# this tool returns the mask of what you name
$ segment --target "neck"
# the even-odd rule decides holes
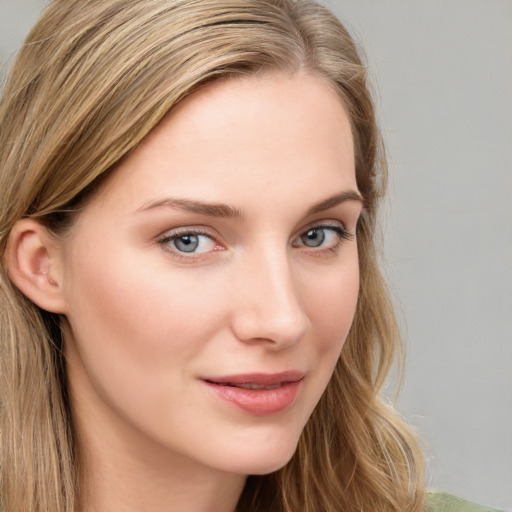
[[[234,512],[245,482],[245,476],[210,469],[159,447],[151,446],[152,442],[133,444],[129,439],[110,436],[108,432],[99,438],[85,440],[79,431],[79,444],[82,448],[81,467],[81,500],[83,504],[82,512],[170,512]]]
[[[234,512],[243,487],[243,482],[228,478],[218,478],[195,474],[188,471],[167,471],[147,470],[143,468],[118,465],[115,461],[107,462],[103,460],[101,464],[90,465],[83,479],[84,487],[82,498],[84,505],[83,512],[138,512],[142,511],[157,512]]]

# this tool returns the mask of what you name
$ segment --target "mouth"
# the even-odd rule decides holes
[[[207,382],[218,385],[236,387],[247,389],[275,389],[285,384],[293,382],[298,382],[304,378],[304,372],[296,370],[292,370],[272,374],[262,373],[258,373],[242,374],[218,377],[205,377],[201,379]]]
[[[274,414],[285,410],[295,402],[305,375],[299,371],[289,371],[273,374],[256,373],[216,377],[207,377],[201,379],[215,395],[223,401],[235,406],[245,412],[257,416],[264,416]]]
[[[283,382],[278,383],[274,385],[267,385],[259,384],[251,382],[243,383],[239,384],[230,382],[228,383],[221,383],[223,382],[218,383],[211,381],[205,381],[222,386],[234,387],[252,390],[266,389],[267,390],[276,389],[282,386]]]

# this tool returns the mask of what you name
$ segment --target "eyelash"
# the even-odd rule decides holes
[[[175,247],[171,247],[170,244],[175,241],[188,235],[199,237],[206,237],[213,243],[218,245],[215,239],[208,233],[202,230],[191,228],[187,228],[168,234],[157,240],[158,244],[162,246],[166,251],[170,252],[175,256],[187,260],[197,259],[210,252],[216,252],[216,250],[199,252],[189,252],[181,251]],[[333,246],[327,247],[310,247],[304,244],[299,244],[293,243],[292,247],[304,247],[312,252],[319,252],[323,253],[327,251],[334,253],[346,241],[350,241],[354,239],[355,235],[339,225],[323,224],[312,226],[304,230],[297,238],[299,240],[310,232],[323,230],[333,232],[337,238]]]
[[[187,260],[196,259],[209,252],[215,252],[215,248],[213,251],[206,251],[201,253],[191,252],[187,255],[187,253],[176,248],[171,247],[169,244],[188,235],[200,237],[200,236],[205,237],[212,241],[212,243],[216,243],[215,239],[208,233],[204,231],[192,228],[183,229],[164,236],[157,241],[166,251],[171,252],[175,256]]]
[[[336,240],[333,246],[318,249],[315,247],[310,247],[311,250],[316,251],[326,250],[334,252],[346,241],[350,241],[354,239],[355,235],[351,233],[343,227],[338,225],[322,224],[318,225],[315,225],[308,228],[300,235],[299,235],[298,239],[301,239],[309,233],[313,231],[317,231],[321,230],[333,232],[336,236]],[[296,247],[309,247],[306,245],[300,244],[302,245],[293,245]]]

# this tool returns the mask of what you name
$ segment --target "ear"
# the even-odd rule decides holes
[[[5,257],[9,275],[12,281],[19,290],[37,305],[43,309],[55,313],[65,313],[65,304],[62,285],[62,244],[38,221],[31,219],[22,219],[16,223],[10,234]]]

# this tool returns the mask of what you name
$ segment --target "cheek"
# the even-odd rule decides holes
[[[354,318],[359,292],[359,268],[356,249],[349,258],[345,258],[343,264],[331,269],[314,280],[308,280],[309,285],[305,287],[304,295],[307,299],[308,316],[311,322],[311,343],[307,344],[308,359],[315,362],[312,379],[317,383],[311,387],[310,403],[316,405],[327,385],[333,373]]]
[[[307,294],[309,303],[308,308],[310,320],[318,342],[318,348],[326,351],[339,353],[351,327],[357,304],[359,289],[359,270],[357,258],[351,258],[345,266],[331,273],[311,287]]]
[[[149,266],[122,253],[116,253],[105,250],[95,260],[93,253],[86,259],[76,258],[78,271],[71,270],[73,278],[69,292],[68,302],[70,306],[69,320],[77,349],[89,375],[98,382],[109,381],[109,387],[117,383],[119,388],[136,389],[144,383],[143,389],[147,389],[147,378],[153,376],[157,380],[160,373],[170,380],[176,380],[185,371],[187,361],[191,360],[201,351],[216,325],[217,312],[208,290],[198,296],[197,288],[188,276],[178,273],[171,273],[168,269]]]

